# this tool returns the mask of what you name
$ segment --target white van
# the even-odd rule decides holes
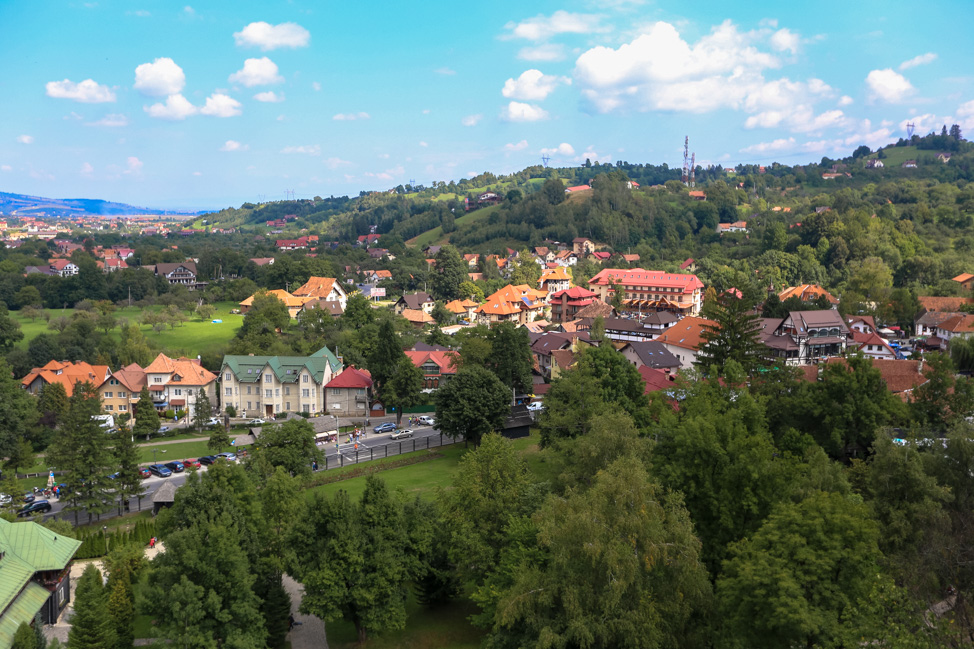
[[[98,422],[101,428],[106,431],[110,431],[115,428],[115,424],[113,416],[106,414],[101,415],[96,415],[92,417],[93,420]]]

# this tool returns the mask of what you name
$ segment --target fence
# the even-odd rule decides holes
[[[358,448],[340,448],[337,455],[326,455],[323,464],[318,466],[318,471],[339,468],[352,464],[401,455],[407,453],[455,444],[461,440],[445,436],[441,433],[437,436],[429,436],[418,438],[410,438],[375,447],[364,447],[361,443]],[[345,443],[346,447],[351,446]]]

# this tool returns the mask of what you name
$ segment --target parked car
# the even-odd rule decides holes
[[[116,480],[120,477],[120,472],[115,472],[115,473],[108,475],[108,479],[112,480]]]
[[[25,494],[23,498],[23,502],[28,504],[34,502],[36,498],[34,494],[30,492],[25,493]]]
[[[172,471],[164,465],[160,464],[155,464],[148,467],[149,471],[154,475],[158,477],[169,477],[172,475]]]
[[[224,452],[216,455],[216,457],[225,460],[229,462],[237,462],[237,457],[235,453],[228,452]]]
[[[397,440],[407,438],[411,438],[413,435],[413,431],[409,429],[403,429],[395,432],[391,435],[390,439]]]
[[[382,433],[394,431],[397,429],[395,422],[386,422],[378,425],[373,428],[374,433]]]
[[[199,457],[199,461],[201,465],[211,465],[217,460],[216,456],[210,455]]]
[[[186,469],[197,469],[201,467],[201,464],[199,460],[195,458],[183,459],[182,463]]]
[[[532,412],[539,412],[544,410],[544,405],[540,402],[532,402],[527,405],[527,409]]]
[[[218,417],[211,417],[205,422],[204,426],[219,426],[223,425],[222,419]]]
[[[158,430],[158,434],[164,435],[172,431],[171,427],[167,425],[162,425]]]
[[[0,506],[10,505],[13,501],[12,497],[8,494],[0,493]]]
[[[35,514],[50,512],[52,508],[51,504],[46,500],[35,500],[35,501],[26,505],[17,512],[17,517],[19,518],[31,516]]]
[[[140,472],[141,476],[143,479],[148,478],[152,475],[148,468],[142,467],[141,469],[140,467]]]
[[[419,417],[418,421],[421,425],[428,426],[435,426],[435,420],[433,417],[424,415]]]
[[[266,423],[267,423],[265,419],[261,418],[255,418],[248,421],[247,425],[253,426],[262,425]]]
[[[185,468],[182,462],[178,461],[172,461],[165,464],[164,466],[169,469],[174,473],[184,472]]]

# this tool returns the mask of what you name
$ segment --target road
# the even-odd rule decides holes
[[[386,456],[384,447],[390,444],[389,455],[399,454],[399,440],[391,440],[392,432],[377,434],[370,429],[357,443],[357,456],[355,442],[347,442],[347,434],[343,435],[337,447],[334,443],[323,445],[319,447],[327,458],[327,462],[319,465],[319,471],[358,462],[364,462]],[[132,512],[152,509],[152,496],[163,483],[170,482],[179,488],[187,481],[188,473],[175,473],[167,478],[152,476],[143,480],[147,493],[141,498],[141,504],[137,501],[132,502],[130,508]],[[430,444],[439,446],[440,434],[437,429],[427,426],[417,426],[412,428],[416,449],[425,448],[427,443],[424,438],[431,437]],[[43,516],[44,520],[55,518],[63,518],[73,523],[75,519],[74,512],[61,515],[66,503],[51,498],[52,510]],[[402,452],[410,452],[413,447],[412,439],[401,439]],[[111,511],[102,514],[99,520],[106,520],[118,515],[117,507]],[[83,524],[87,523],[87,515],[79,512],[78,521]],[[198,470],[206,471],[208,467],[204,466]],[[387,420],[394,421],[394,417]]]

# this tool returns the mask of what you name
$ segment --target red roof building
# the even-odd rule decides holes
[[[700,313],[704,286],[696,275],[674,274],[659,270],[637,269],[604,269],[589,281],[589,286],[596,291],[604,302],[610,303],[616,290],[623,292],[623,305],[632,310],[648,311],[659,310],[670,311],[681,314],[696,315]]]

